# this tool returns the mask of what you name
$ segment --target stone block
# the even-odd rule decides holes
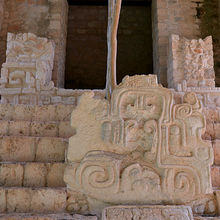
[[[59,212],[63,212],[65,211],[66,203],[66,193],[64,190],[54,189],[46,188],[48,189],[42,189],[34,190],[33,192],[31,204],[31,210],[32,212],[43,213],[48,213],[52,212],[54,213]]]
[[[16,105],[15,107],[15,111],[12,117],[13,120],[19,120],[30,121],[32,120],[34,111],[34,107],[30,105],[25,105],[19,104],[21,105]]]
[[[0,127],[0,136],[7,135],[8,135],[9,126],[9,122],[5,120],[1,120],[3,121],[0,121],[1,126]]]
[[[206,126],[206,130],[204,134],[202,136],[203,139],[208,140],[213,140],[215,137],[214,125],[213,122],[207,121]]]
[[[9,137],[6,136],[2,138],[0,148],[0,160],[3,161],[21,161],[19,162],[26,161],[33,161],[35,157],[35,139],[27,137],[13,137],[11,136]]]
[[[32,197],[32,193],[31,189],[23,188],[12,188],[7,190],[7,211],[10,212],[21,212],[25,213],[30,212],[30,206]]]
[[[219,117],[219,110],[217,109],[209,108],[205,108],[204,107],[203,112],[208,120],[214,123],[219,122],[220,118]]]
[[[57,105],[56,111],[57,117],[58,120],[61,121],[70,121],[71,114],[73,110],[74,106],[72,105]]]
[[[52,122],[31,122],[31,136],[42,137],[56,137],[58,132],[58,127],[56,123]]]
[[[64,139],[58,138],[50,138],[44,137],[46,138],[39,138],[37,141],[36,160],[36,161],[47,162],[57,162],[64,161],[65,157],[65,150],[67,147],[68,143]]]
[[[220,191],[218,190],[216,191],[215,192],[217,202],[218,214],[219,216],[220,214]]]
[[[46,181],[47,169],[45,165],[46,164],[38,163],[28,163],[24,165],[24,181],[23,185],[26,187],[42,187],[46,186]]]
[[[214,129],[215,135],[215,139],[220,139],[220,123],[214,123]]]
[[[65,164],[61,163],[55,163],[51,164],[47,164],[47,171],[48,169],[47,178],[47,186],[50,187],[64,187],[67,185],[64,183],[63,176],[64,176]]]
[[[75,214],[71,217],[75,220],[98,220],[97,216],[86,216]]]
[[[9,135],[14,136],[29,136],[30,130],[30,122],[28,121],[10,121],[9,124]]]
[[[66,138],[68,138],[74,135],[75,133],[75,129],[71,127],[70,122],[71,121],[61,121],[59,124],[59,137]]]
[[[55,121],[57,117],[56,116],[56,106],[54,105],[50,105],[40,106],[36,105],[35,108],[34,114],[33,117],[33,121]]]
[[[220,165],[220,140],[216,140],[218,139],[214,140],[213,144],[214,156],[214,164],[216,165]]]
[[[120,220],[124,219],[128,220],[139,219],[149,220],[156,219],[160,220],[175,219],[182,220],[180,219],[187,220],[193,220],[193,217],[191,208],[187,206],[117,206],[113,207],[109,207],[104,209],[102,215],[102,220]]]
[[[0,186],[10,187],[17,186],[22,186],[23,180],[23,166],[19,164],[1,164],[0,167]]]
[[[11,120],[13,116],[14,112],[14,106],[10,104],[0,104],[0,120]]]
[[[1,213],[5,212],[6,208],[6,200],[7,202],[6,197],[6,190],[2,188],[0,188],[0,213]]]
[[[212,181],[212,186],[215,187],[220,187],[220,167],[214,166],[216,167],[212,167],[211,171]]]

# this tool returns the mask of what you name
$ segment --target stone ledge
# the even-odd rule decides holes
[[[118,206],[108,207],[103,210],[102,215],[102,220],[120,220],[125,219],[127,220],[140,219],[140,218],[145,220],[158,219],[162,220],[171,219],[184,219],[193,220],[193,216],[191,208],[188,206],[164,206],[160,205],[156,206],[150,206],[145,205],[147,206]]]

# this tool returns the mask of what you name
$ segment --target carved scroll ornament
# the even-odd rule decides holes
[[[213,161],[212,147],[201,139],[201,135],[205,128],[205,119],[201,112],[201,105],[194,93],[185,94],[182,104],[173,104],[173,95],[171,91],[157,84],[156,75],[140,76],[126,77],[114,90],[110,102],[103,99],[94,99],[92,92],[83,94],[79,104],[72,114],[71,123],[76,129],[76,135],[70,138],[67,154],[67,166],[64,177],[66,183],[70,189],[83,194],[88,198],[90,211],[97,210],[109,205],[128,204],[185,204],[200,195],[204,195],[212,192],[210,173],[210,166]]]

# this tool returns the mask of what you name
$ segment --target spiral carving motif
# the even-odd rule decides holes
[[[179,194],[182,195],[188,195],[186,194],[193,196],[195,193],[195,182],[193,177],[192,174],[189,174],[183,171],[179,171],[181,172],[177,172],[174,177],[174,192]]]
[[[119,174],[117,174],[117,170],[113,163],[111,163],[111,161],[86,161],[78,168],[77,173],[77,177],[79,181],[79,183],[83,186],[85,190],[93,189],[93,190],[109,188],[110,189],[115,186],[116,180],[118,178]]]
[[[192,113],[192,109],[191,105],[187,104],[181,104],[183,105],[178,105],[176,108],[175,114],[176,118],[181,119],[189,117]]]

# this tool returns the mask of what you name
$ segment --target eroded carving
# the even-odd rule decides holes
[[[132,206],[117,206],[113,207],[105,208],[102,214],[102,220],[115,220],[128,219],[126,220],[139,219],[149,220],[156,219],[165,220],[169,219],[176,220],[193,220],[193,216],[190,207],[184,206]]]
[[[210,145],[202,141],[201,136],[205,128],[205,119],[201,112],[201,105],[194,93],[186,93],[181,104],[173,104],[173,95],[171,91],[157,84],[156,76],[152,75],[142,76],[125,77],[121,84],[116,87],[109,102],[103,99],[94,99],[92,92],[83,94],[77,107],[72,113],[71,122],[76,131],[76,135],[70,138],[67,154],[67,166],[64,177],[69,188],[82,193],[88,198],[90,211],[98,210],[110,204],[159,204],[163,203],[174,204],[182,204],[194,200],[196,196],[212,193],[210,173],[210,165],[213,161],[213,153]]]

